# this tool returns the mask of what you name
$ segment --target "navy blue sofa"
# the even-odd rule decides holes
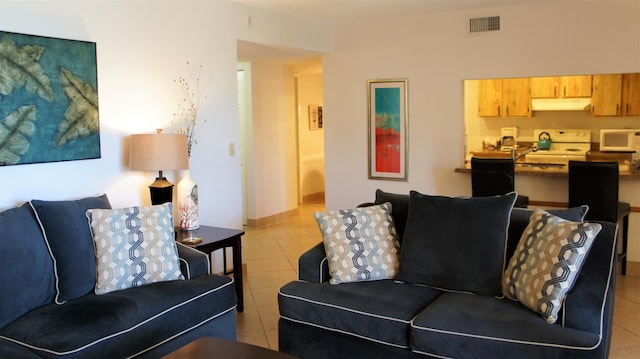
[[[280,315],[279,324],[279,350],[303,358],[417,358],[429,357],[450,358],[606,358],[609,352],[613,311],[616,265],[615,256],[617,225],[606,222],[597,222],[602,225],[576,282],[563,304],[560,317],[555,324],[549,324],[538,314],[527,308],[519,302],[495,296],[480,295],[440,290],[432,287],[389,279],[329,285],[329,270],[323,242],[316,245],[299,257],[299,279],[282,286],[278,295]],[[510,214],[506,257],[511,257],[532,214],[531,210],[514,208]],[[376,203],[392,202],[392,213],[399,236],[404,231],[408,212],[408,196],[391,194],[377,191]],[[550,212],[575,222],[583,218],[586,208],[581,207]]]
[[[35,201],[0,212],[0,358],[117,358],[138,357],[158,358],[179,348],[200,337],[209,336],[236,340],[236,328],[235,314],[236,300],[233,279],[225,276],[209,274],[210,269],[208,256],[184,245],[177,244],[181,270],[185,279],[158,282],[97,295],[92,290],[95,283],[95,259],[86,251],[93,251],[93,244],[85,211],[90,208],[111,208],[106,196],[69,201]]]

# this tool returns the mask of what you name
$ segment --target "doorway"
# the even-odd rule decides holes
[[[238,108],[240,127],[240,147],[243,188],[243,224],[250,225],[272,219],[277,219],[297,211],[297,206],[305,201],[324,202],[324,121],[319,127],[318,118],[324,120],[322,90],[322,59],[320,55],[299,50],[275,48],[238,40]]]

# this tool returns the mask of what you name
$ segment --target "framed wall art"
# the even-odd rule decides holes
[[[309,129],[311,130],[315,130],[322,129],[323,127],[323,110],[322,106],[316,105],[309,105]]]
[[[382,80],[367,80],[368,113],[368,159],[369,179],[377,179],[407,181],[408,177],[408,92],[408,79],[386,79]]]
[[[0,166],[101,158],[100,145],[98,107],[96,43],[5,32],[0,31]]]

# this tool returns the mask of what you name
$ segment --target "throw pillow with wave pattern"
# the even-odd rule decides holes
[[[380,205],[351,209],[322,212],[315,212],[314,217],[322,234],[330,272],[331,276],[330,283],[333,284],[395,278],[399,269],[398,255],[399,243],[391,213],[391,204],[387,202]]]
[[[171,203],[146,207],[133,207],[118,209],[91,209],[87,211],[95,246],[97,270],[97,277],[95,289],[95,294],[103,294],[114,291],[161,281],[176,280],[184,279],[180,269],[174,233]]]

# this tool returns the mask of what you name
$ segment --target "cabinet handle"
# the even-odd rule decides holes
[[[563,97],[566,97],[566,86],[564,86],[563,89]]]
[[[629,105],[627,102],[626,107],[626,113],[628,116],[629,112]]]
[[[620,108],[620,104],[617,104],[616,107],[616,114],[620,114],[620,113],[619,110],[620,112],[619,106]]]
[[[554,97],[557,97],[557,88],[558,87],[554,86]]]

